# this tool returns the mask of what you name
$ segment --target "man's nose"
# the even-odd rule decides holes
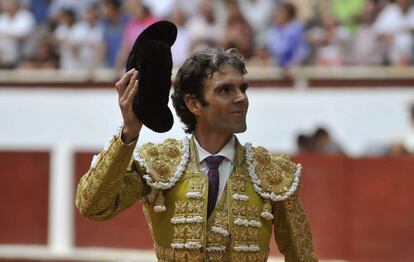
[[[247,95],[246,93],[241,91],[242,90],[238,90],[238,93],[237,91],[235,102],[238,103],[243,103],[247,102],[248,98],[247,99]]]

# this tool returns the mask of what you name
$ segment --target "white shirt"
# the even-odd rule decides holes
[[[32,14],[28,11],[24,9],[20,9],[14,16],[10,16],[9,14],[0,12],[0,64],[13,64],[18,62],[20,50],[19,48],[21,43],[32,33],[35,27],[35,20]]]
[[[195,143],[199,158],[199,163],[200,171],[206,175],[207,175],[209,168],[208,169],[206,158],[213,155],[217,155],[224,156],[223,160],[219,166],[219,191],[216,204],[218,202],[222,195],[228,179],[234,166],[235,148],[235,136],[233,136],[226,144],[221,150],[221,151],[216,154],[212,154],[207,151],[201,147],[196,138]]]
[[[96,67],[102,66],[103,62],[99,55],[98,50],[99,47],[103,41],[103,27],[98,23],[91,25],[85,22],[79,22],[74,25],[73,33],[72,37],[72,41],[79,46],[78,63],[77,69],[93,69]]]
[[[388,53],[388,57],[392,64],[398,64],[405,60],[410,58],[412,54],[412,50],[413,40],[411,32],[414,28],[414,7],[410,7],[406,13],[403,13],[400,7],[396,4],[389,4],[382,10],[376,19],[372,26],[375,31],[379,34],[388,34],[393,36],[390,47]]]

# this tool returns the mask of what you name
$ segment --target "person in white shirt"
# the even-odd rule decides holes
[[[181,66],[184,62],[188,56],[190,51],[190,41],[187,20],[188,22],[187,16],[181,8],[177,7],[172,13],[170,20],[177,26],[177,38],[174,44],[171,48],[172,55],[174,66]]]
[[[103,56],[101,51],[101,47],[103,40],[103,27],[99,22],[96,8],[94,6],[90,6],[84,10],[84,19],[76,23],[76,16],[73,10],[69,9],[65,9],[61,11],[60,25],[56,28],[54,35],[58,42],[60,50],[60,58],[61,56],[60,68],[66,70],[92,70],[103,66]]]
[[[216,12],[214,12],[214,7],[213,3],[207,0],[201,2],[199,9],[199,15],[192,18],[188,21],[188,32],[190,43],[190,52],[204,49],[210,46],[218,46],[221,42],[224,36],[225,30],[225,24],[219,20]]]
[[[3,11],[0,15],[0,67],[7,68],[12,68],[16,66],[23,54],[24,46],[24,41],[34,32],[36,24],[33,15],[27,10],[21,7],[19,0],[1,0],[1,9]]]
[[[83,15],[83,20],[75,24],[71,40],[78,52],[77,59],[77,69],[83,69],[92,70],[98,68],[103,67],[103,62],[104,60],[103,55],[100,49],[103,41],[103,26],[99,22],[98,9],[96,5],[90,5],[84,10]]]
[[[387,56],[389,63],[393,65],[408,65],[413,55],[413,35],[412,35],[414,28],[414,9],[410,0],[397,0],[392,3],[388,4],[379,14],[373,25],[375,32],[389,45]]]

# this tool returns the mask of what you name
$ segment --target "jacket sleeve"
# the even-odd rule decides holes
[[[108,147],[96,157],[94,157],[91,167],[85,175],[81,178],[77,188],[76,197],[76,207],[82,215],[91,219],[101,221],[110,219],[133,205],[138,200],[150,192],[150,188],[146,184],[142,177],[145,171],[141,168],[132,159],[132,155],[137,141],[135,141],[127,145],[122,142],[119,136],[115,136],[110,142]]]
[[[300,185],[296,192],[285,201],[275,202],[273,209],[274,217],[274,229],[276,242],[280,252],[285,256],[285,261],[290,262],[313,262],[318,260],[314,251],[310,226],[305,212],[299,196]]]

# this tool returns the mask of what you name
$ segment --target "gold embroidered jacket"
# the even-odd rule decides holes
[[[271,235],[274,230],[277,244],[286,261],[298,262],[305,261],[317,261],[313,248],[310,228],[300,200],[298,191],[300,174],[300,165],[293,164],[286,156],[274,156],[262,147],[241,146],[237,141],[235,165],[224,192],[211,216],[207,219],[208,177],[202,174],[198,165],[198,157],[193,140],[180,141],[169,139],[162,144],[157,145],[149,143],[134,153],[135,143],[124,145],[119,137],[115,136],[104,151],[94,158],[90,169],[80,180],[76,196],[76,206],[82,215],[95,220],[108,220],[134,204],[137,200],[141,200],[150,231],[153,237],[156,255],[159,261],[267,261]]]

